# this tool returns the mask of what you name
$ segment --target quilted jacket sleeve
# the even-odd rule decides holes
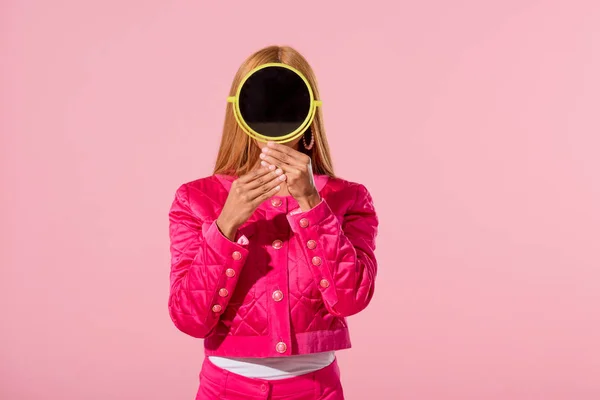
[[[190,206],[188,188],[183,184],[177,191],[169,213],[169,229],[171,258],[170,281],[170,289],[168,305],[170,316],[177,328],[183,332],[197,338],[204,338],[210,334],[215,327],[233,292],[248,254],[248,249],[241,245],[231,241],[222,234],[214,221],[204,221],[195,215]]]
[[[291,228],[301,242],[301,246],[314,277],[323,297],[325,306],[331,314],[344,317],[358,313],[366,307],[372,299],[377,268],[377,262],[374,254],[378,225],[378,220],[370,193],[364,185],[357,184],[356,196],[355,200],[344,216],[341,224],[324,199],[310,210],[287,216]]]

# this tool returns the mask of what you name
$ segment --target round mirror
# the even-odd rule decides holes
[[[234,113],[239,126],[252,137],[263,142],[270,140],[282,143],[293,140],[303,134],[309,127],[314,118],[315,110],[321,103],[315,100],[310,86],[307,80],[300,72],[285,64],[275,63],[268,63],[260,66],[249,73],[241,82],[236,95],[227,99],[234,104]]]

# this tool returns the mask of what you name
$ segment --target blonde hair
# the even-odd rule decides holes
[[[214,174],[222,174],[240,176],[249,172],[259,159],[260,149],[250,137],[238,125],[235,118],[232,103],[227,103],[226,107],[225,118],[220,147],[214,169]],[[286,64],[300,71],[307,79],[313,91],[316,100],[320,100],[315,74],[305,58],[296,50],[287,46],[270,46],[257,51],[245,60],[238,70],[231,85],[230,96],[234,96],[242,79],[253,69],[263,64],[275,62]],[[314,174],[322,174],[335,177],[328,144],[326,138],[321,107],[317,107],[315,117],[310,126],[315,143],[311,151],[305,152],[301,141],[298,148],[311,156]]]

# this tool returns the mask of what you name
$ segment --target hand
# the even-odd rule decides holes
[[[277,193],[281,189],[280,184],[286,180],[286,176],[281,169],[271,170],[263,167],[248,173],[240,177],[233,182],[227,198],[222,210],[216,222],[222,233],[231,240],[234,241],[237,230],[252,214],[263,201]]]
[[[314,183],[311,160],[309,156],[282,144],[272,142],[268,142],[267,146],[263,147],[260,157],[262,160],[261,165],[272,168],[279,166],[283,171],[287,178],[287,187],[289,192],[298,202],[302,210],[306,211],[312,208],[321,201],[319,194]]]

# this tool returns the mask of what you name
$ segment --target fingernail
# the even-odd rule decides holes
[[[278,190],[276,191],[280,190],[280,186],[276,186],[275,190]]]
[[[282,181],[284,181],[286,179],[286,175],[282,175],[278,178]]]
[[[259,157],[262,159],[266,158],[265,157],[265,154],[263,153],[261,153]]]
[[[278,169],[275,171],[277,175],[280,175],[283,171],[280,169]]]
[[[268,146],[272,147],[274,144],[274,142],[272,141],[268,141],[267,143],[267,147]],[[267,148],[262,148],[265,149]]]
[[[268,148],[267,147],[263,147],[262,150],[263,154],[264,153],[268,152]]]
[[[261,165],[265,167],[269,166],[268,165],[265,161],[261,161]]]
[[[274,165],[269,165],[269,169],[272,171],[275,170],[276,166]]]

